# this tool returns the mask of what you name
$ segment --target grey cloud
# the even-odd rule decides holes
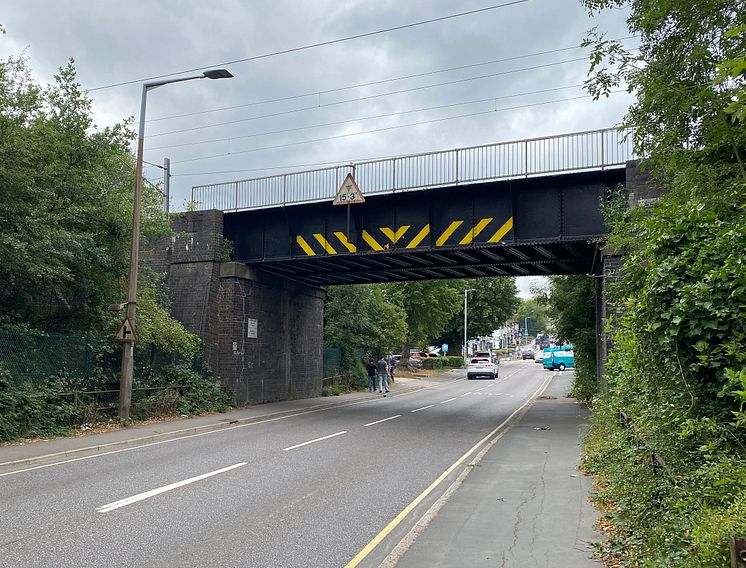
[[[75,57],[82,85],[89,87],[215,63],[485,6],[486,0],[468,0],[457,4],[444,0],[377,1],[290,0],[245,2],[230,0],[209,2],[152,0],[52,2],[37,0],[5,0],[3,22],[8,34],[0,37],[0,54],[15,54],[27,44],[36,76],[46,80],[70,56]],[[612,36],[626,35],[623,11],[590,21],[577,0],[532,0],[528,3],[477,15],[262,60],[229,66],[237,78],[227,81],[196,81],[152,91],[147,102],[149,119],[291,95],[578,44],[587,29],[596,24]],[[290,133],[150,151],[145,159],[160,164],[166,155],[172,159],[175,174],[258,168],[419,152],[608,126],[621,119],[631,98],[620,96],[593,104],[588,100],[541,106],[328,141],[178,164],[181,160],[438,118],[493,108],[495,103],[416,113]],[[217,128],[147,139],[146,146],[153,147],[286,129],[573,84],[582,82],[588,65],[582,62],[420,91]],[[148,123],[148,135],[268,113],[581,56],[577,51],[516,61],[284,102]],[[139,112],[139,84],[92,93],[97,124],[108,124]],[[255,176],[250,174],[213,174],[173,178],[174,207],[179,208],[189,196],[191,185]],[[575,90],[496,101],[499,108],[581,94]],[[151,168],[146,174],[157,181],[161,172]]]

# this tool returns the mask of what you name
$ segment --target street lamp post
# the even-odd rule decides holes
[[[465,359],[468,355],[467,342],[467,324],[468,320],[467,315],[467,300],[468,292],[475,291],[475,289],[465,289],[464,292],[464,335],[462,351],[462,355]]]
[[[214,79],[230,78],[234,76],[224,68],[206,71],[199,75],[147,82],[143,83],[142,90],[136,164],[135,190],[134,195],[130,266],[128,288],[127,317],[134,333],[135,327],[140,226],[141,214],[141,197],[146,101],[148,91],[167,84],[205,78]],[[131,399],[134,358],[134,342],[126,342],[123,347],[120,384],[119,414],[121,422],[128,423]]]

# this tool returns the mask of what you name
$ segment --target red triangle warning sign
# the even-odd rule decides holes
[[[351,174],[347,174],[347,175],[336,194],[333,205],[348,205],[360,203],[364,203],[365,199],[362,193]]]
[[[131,322],[128,317],[125,317],[123,321],[120,324],[112,340],[116,342],[125,343],[132,343],[136,342],[136,336]]]

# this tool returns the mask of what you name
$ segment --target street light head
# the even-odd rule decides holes
[[[204,77],[211,79],[217,79],[230,78],[234,77],[228,70],[224,69],[214,69],[203,72]]]

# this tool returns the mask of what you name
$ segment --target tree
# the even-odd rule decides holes
[[[72,60],[55,75],[55,83],[45,88],[33,83],[25,59],[10,58],[0,63],[0,223],[4,229],[0,233],[0,324],[27,326],[45,330],[102,331],[101,307],[124,297],[129,251],[134,165],[128,146],[133,134],[127,121],[98,131],[91,119],[91,102],[77,84]],[[144,192],[143,232],[147,236],[168,234],[167,218],[159,211],[157,192],[147,187]]]
[[[328,287],[324,311],[325,325],[324,329],[326,345],[347,350],[363,349],[366,356],[374,356],[398,351],[407,338],[406,316],[404,310],[387,299],[385,288],[380,285],[345,285]]]
[[[710,0],[694,2],[686,0],[581,0],[592,14],[600,10],[630,6],[631,10],[627,22],[630,32],[640,35],[640,49],[637,53],[624,49],[619,41],[608,41],[594,30],[584,43],[594,48],[587,88],[596,97],[607,96],[613,87],[625,86],[638,97],[626,116],[625,125],[633,128],[635,145],[639,154],[647,156],[651,167],[658,171],[667,169],[673,176],[672,167],[681,155],[691,156],[690,151],[710,155],[729,167],[729,176],[735,169],[745,181],[744,148],[746,141],[743,112],[746,101],[744,81],[746,42],[746,11],[740,2],[732,0]]]
[[[452,281],[459,291],[458,307],[454,312],[450,319],[444,332],[437,342],[443,342],[455,347],[462,345],[464,332],[463,321],[463,298],[464,290],[471,289],[468,300],[467,337],[471,338],[489,335],[509,318],[519,304],[514,278],[498,277]]]
[[[594,32],[586,42],[594,47],[588,86],[593,95],[602,96],[616,85],[627,85],[637,96],[624,122],[633,130],[636,149],[667,193],[652,208],[627,212],[614,222],[609,244],[626,254],[621,279],[609,289],[614,306],[613,347],[605,376],[606,390],[595,404],[585,468],[602,476],[598,500],[614,510],[614,521],[623,536],[612,545],[624,565],[669,566],[724,566],[728,564],[728,536],[746,531],[746,332],[746,284],[743,261],[746,244],[746,151],[746,11],[742,0],[582,0],[591,12],[629,6],[628,28],[640,38],[639,55],[623,49],[618,42],[608,41]],[[618,423],[621,414],[627,427]]]
[[[447,326],[454,313],[459,309],[459,299],[462,294],[458,281],[446,280],[430,280],[432,281],[405,282],[386,285],[387,295],[405,312],[408,331],[406,344],[411,346],[424,347],[439,336]]]
[[[519,306],[512,319],[516,319],[523,325],[527,324],[528,329],[527,332],[529,336],[535,337],[540,333],[546,331],[548,326],[547,313],[547,307],[535,299],[531,298],[521,300]]]

